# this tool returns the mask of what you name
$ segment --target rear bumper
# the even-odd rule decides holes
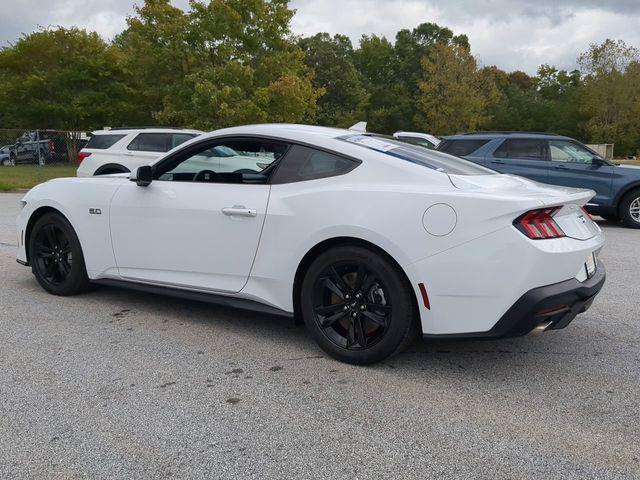
[[[593,277],[583,282],[573,279],[533,289],[521,296],[489,331],[462,334],[426,335],[424,337],[451,338],[501,338],[522,336],[528,334],[537,326],[549,323],[548,329],[561,329],[567,326],[577,315],[586,311],[591,305],[605,283],[606,273],[604,265],[598,261],[598,267]]]

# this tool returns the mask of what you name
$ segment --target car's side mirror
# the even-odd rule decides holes
[[[592,159],[592,164],[596,166],[602,166],[607,165],[607,162],[603,159],[601,157],[595,156]]]
[[[143,165],[134,170],[129,177],[129,181],[134,181],[139,186],[148,186],[152,182],[153,178],[153,170],[151,166],[147,165]]]

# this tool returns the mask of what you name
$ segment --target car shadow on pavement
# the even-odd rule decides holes
[[[201,302],[111,287],[101,287],[87,295],[96,300],[106,301],[114,305],[126,305],[128,309],[134,310],[150,329],[158,328],[158,320],[154,320],[159,313],[163,317],[162,325],[176,334],[182,329],[196,329],[202,341],[206,341],[207,334],[217,338],[221,333],[230,339],[241,342],[257,361],[256,355],[266,354],[265,363],[273,362],[273,353],[276,349],[281,360],[310,361],[321,358],[329,362],[335,367],[343,364],[331,358],[320,349],[307,332],[304,325],[296,325],[291,318],[247,311]],[[447,376],[481,372],[490,376],[494,373],[502,377],[521,374],[534,363],[553,362],[573,349],[571,336],[562,332],[548,333],[550,339],[554,336],[563,336],[562,340],[546,341],[544,337],[523,337],[500,340],[450,340],[418,339],[403,352],[382,363],[365,368],[377,370],[386,370],[390,373],[424,375],[425,371]]]

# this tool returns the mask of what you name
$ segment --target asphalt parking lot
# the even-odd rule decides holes
[[[285,319],[118,289],[102,288],[78,297],[64,298],[47,295],[37,284],[29,269],[16,264],[14,223],[20,195],[0,193],[0,478],[577,478],[639,478],[640,465],[640,232],[602,222],[608,241],[601,257],[608,269],[608,283],[590,311],[577,318],[567,329],[533,337],[496,341],[421,341],[387,363],[365,368],[340,364],[323,354],[305,332]]]

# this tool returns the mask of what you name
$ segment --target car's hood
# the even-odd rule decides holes
[[[111,174],[99,175],[102,177],[114,177],[127,178],[132,174],[128,173],[115,173]],[[85,177],[88,178],[96,178],[94,177]]]
[[[452,184],[458,189],[496,195],[523,200],[528,199],[538,201],[541,206],[548,206],[573,203],[582,206],[595,196],[595,192],[590,190],[544,184],[518,176],[503,174],[494,174],[490,175],[449,175]]]

